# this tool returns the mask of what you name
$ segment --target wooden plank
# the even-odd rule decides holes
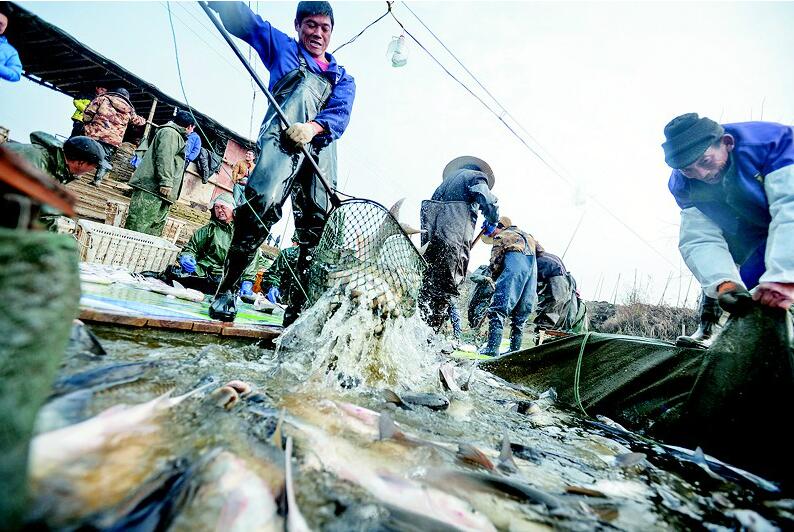
[[[192,330],[195,332],[217,334],[221,334],[223,327],[222,322],[216,321],[209,321],[205,322],[201,321],[193,322]]]
[[[140,316],[133,316],[108,312],[86,309],[81,309],[79,317],[86,322],[95,322],[107,324],[132,326],[137,327],[141,327],[147,324],[147,318]]]
[[[149,327],[169,329],[184,330],[192,330],[194,324],[193,320],[181,319],[162,319],[148,318],[146,324]]]
[[[229,324],[231,325],[224,326],[221,332],[222,336],[238,337],[257,338],[265,339],[276,338],[281,333],[271,328],[243,326],[236,326]]]

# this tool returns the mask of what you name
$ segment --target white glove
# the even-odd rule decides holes
[[[298,145],[304,145],[310,142],[317,133],[317,132],[313,124],[309,123],[297,123],[290,126],[286,131],[288,138]]]

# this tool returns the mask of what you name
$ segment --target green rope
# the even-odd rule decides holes
[[[579,389],[581,369],[582,362],[586,344],[591,332],[588,331],[584,336],[580,347],[574,378],[574,398],[578,406],[584,415],[588,415],[583,406],[581,400]]]

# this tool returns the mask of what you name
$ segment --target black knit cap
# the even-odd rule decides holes
[[[334,17],[332,8],[329,2],[325,1],[300,1],[297,6],[295,20],[300,25],[305,17],[316,15],[327,15],[330,19],[332,28],[334,25]]]
[[[75,136],[65,141],[63,145],[63,149],[66,159],[74,161],[82,161],[97,165],[105,156],[105,152],[101,145],[96,141],[86,136]]]
[[[670,121],[664,128],[664,132],[666,140],[662,145],[665,156],[665,162],[674,169],[681,169],[695,162],[707,149],[724,135],[724,128],[716,122],[706,117],[699,117],[697,113],[688,113],[679,116]]]

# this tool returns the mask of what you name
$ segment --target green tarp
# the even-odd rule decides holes
[[[511,382],[539,389],[554,387],[561,401],[582,409],[590,416],[600,414],[669,443],[692,447],[701,446],[707,453],[778,480],[790,479],[794,474],[794,461],[790,457],[788,434],[789,407],[794,403],[794,358],[791,315],[785,311],[757,306],[747,316],[731,319],[709,351],[675,347],[672,343],[642,338],[591,333],[557,340],[532,348],[482,362],[481,367]]]

